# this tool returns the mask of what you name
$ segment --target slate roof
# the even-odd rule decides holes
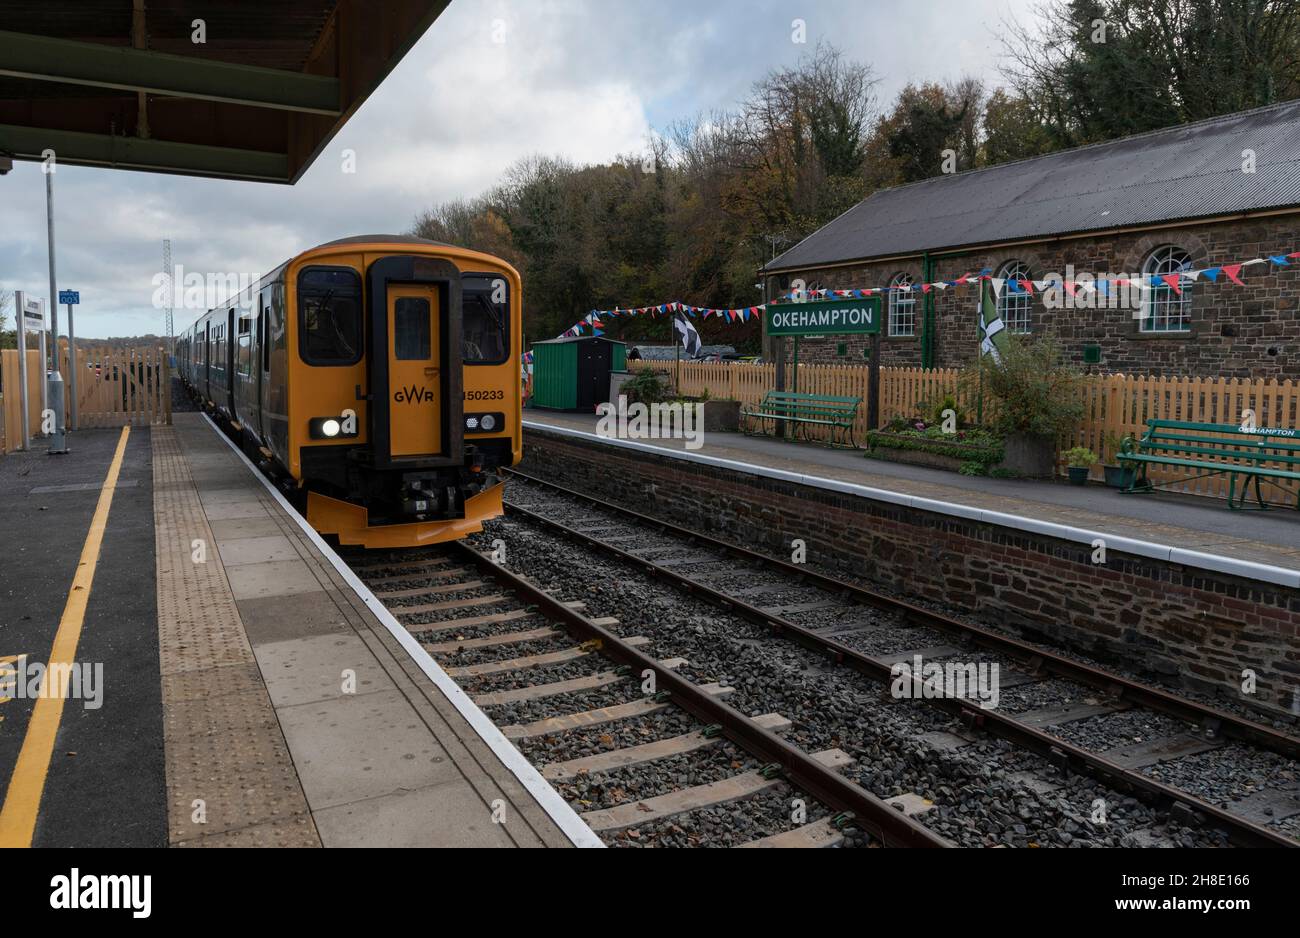
[[[956,249],[969,246],[1211,217],[1240,212],[1300,206],[1300,104],[1298,100],[1010,163],[878,191],[766,265],[765,271],[799,270],[842,262]],[[1242,172],[1244,149],[1256,153],[1256,173]]]

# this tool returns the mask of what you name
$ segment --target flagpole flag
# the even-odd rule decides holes
[[[682,348],[689,358],[693,359],[697,357],[702,346],[700,337],[693,324],[683,317],[677,316],[674,321],[675,330]]]
[[[978,311],[980,350],[980,356],[991,355],[994,363],[1000,363],[1007,339],[1005,325],[1000,316],[996,301],[993,296],[993,290],[982,286],[979,295]]]

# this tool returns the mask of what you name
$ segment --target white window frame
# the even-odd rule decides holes
[[[915,290],[905,291],[890,289],[888,297],[888,337],[911,338],[916,337],[916,299]],[[907,286],[916,287],[912,276],[901,271],[890,280],[890,287]]]
[[[1008,331],[1017,334],[1030,334],[1032,325],[1031,319],[1032,295],[1027,291],[1013,293],[1008,284],[1004,284],[1001,294],[997,300],[998,313]],[[1021,261],[1011,260],[1002,265],[996,277],[1009,281],[1013,280],[1031,280],[1028,266]]]
[[[1175,245],[1165,245],[1151,252],[1143,266],[1144,288],[1139,329],[1143,334],[1185,334],[1192,331],[1192,294],[1190,282],[1180,282],[1181,296],[1163,282],[1151,286],[1151,278],[1191,269],[1191,257],[1189,252]]]

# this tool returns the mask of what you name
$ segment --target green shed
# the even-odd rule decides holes
[[[596,406],[609,401],[610,373],[626,370],[626,344],[601,337],[578,337],[562,338],[535,343],[532,348],[534,354],[532,406],[556,410],[594,412]]]

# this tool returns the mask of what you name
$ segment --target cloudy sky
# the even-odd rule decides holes
[[[491,187],[511,163],[533,152],[561,154],[577,162],[596,162],[643,150],[650,134],[681,118],[735,105],[768,70],[795,62],[822,38],[877,70],[880,100],[887,103],[908,81],[949,80],[969,73],[997,82],[1003,23],[1030,15],[1035,0],[657,0],[453,0],[449,8],[294,187],[61,166],[55,179],[58,287],[81,290],[77,335],[97,337],[163,333],[163,314],[152,307],[153,279],[161,268],[161,240],[171,238],[174,262],[189,271],[262,273],[306,247],[351,234],[406,231],[419,211],[451,198],[475,195]],[[22,289],[43,296],[48,292],[44,183],[38,164],[19,163],[0,183],[0,290]],[[356,151],[356,174],[342,173],[343,150]],[[792,22],[805,21],[807,45],[792,42]],[[175,328],[187,327],[197,314],[178,309]]]

